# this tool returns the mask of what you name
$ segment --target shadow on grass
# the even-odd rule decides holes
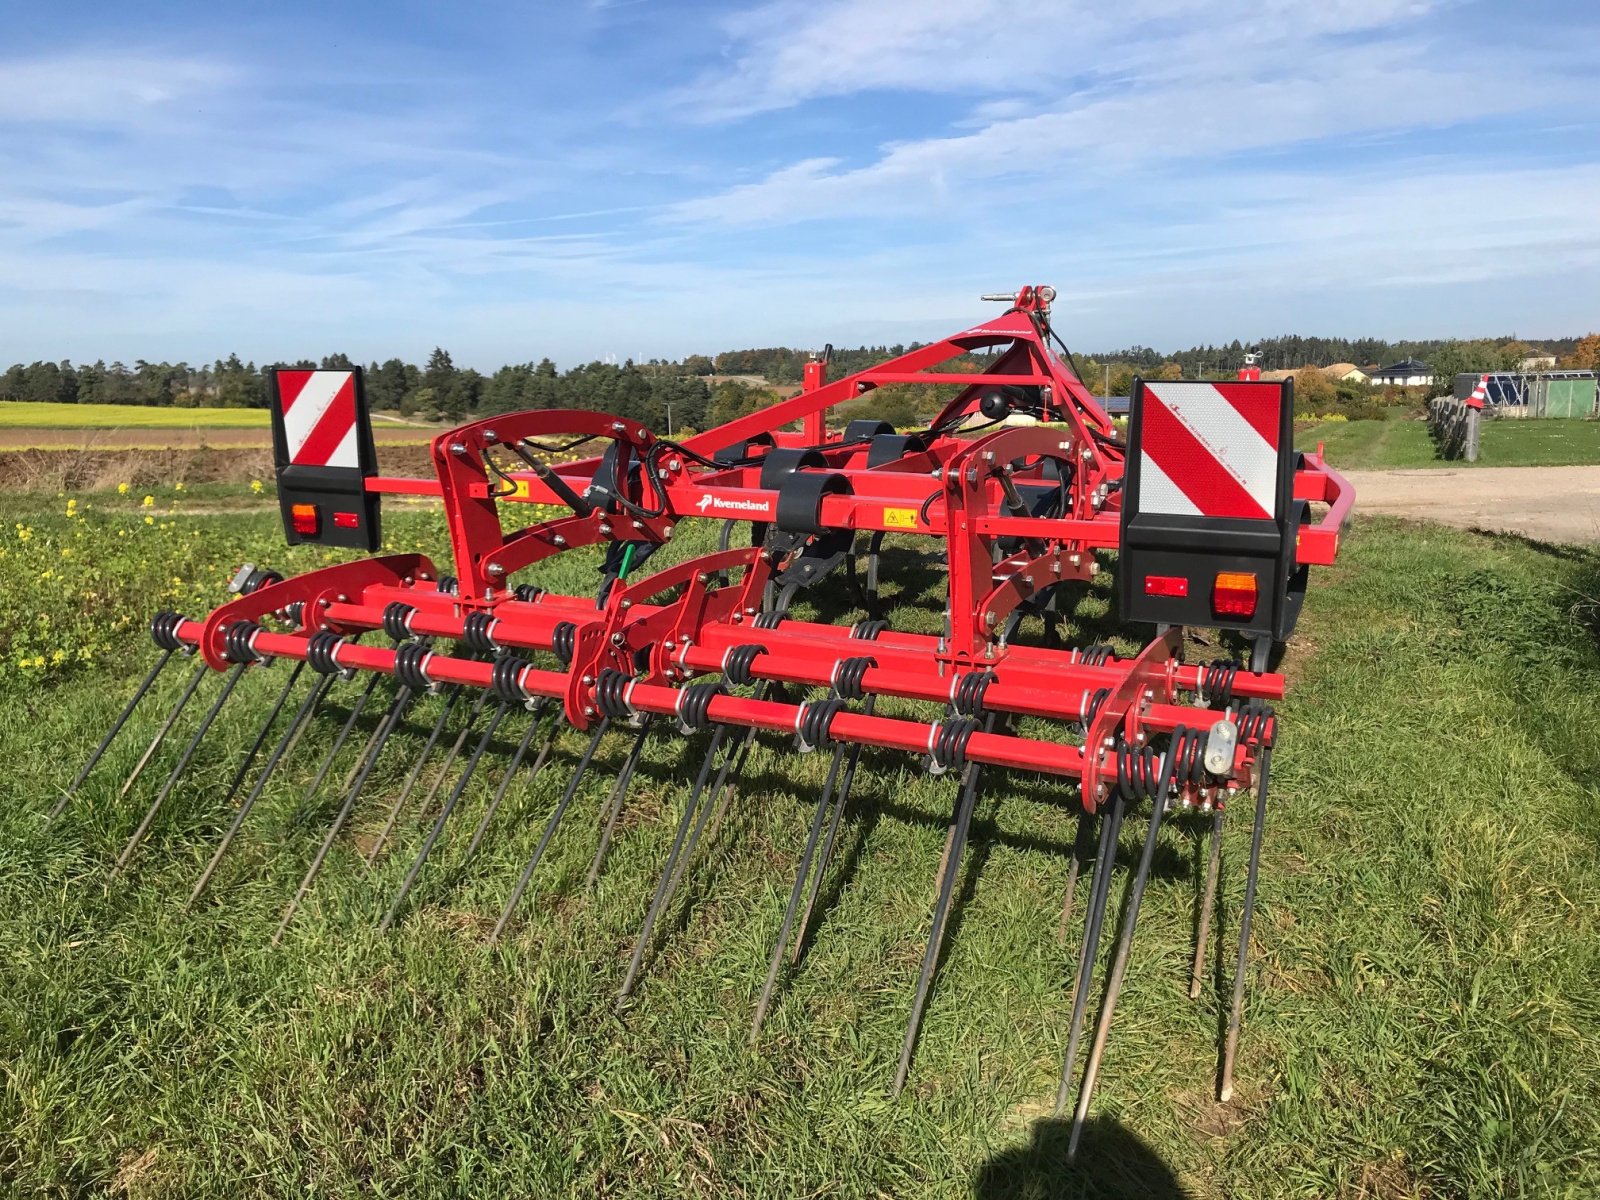
[[[1176,1174],[1147,1144],[1113,1118],[1091,1118],[1085,1125],[1076,1160],[1067,1160],[1070,1121],[1046,1118],[1034,1123],[1029,1145],[1009,1148],[980,1165],[973,1179],[974,1200],[1055,1200],[1068,1197],[1142,1198],[1146,1200],[1186,1200],[1193,1195],[1181,1185]]]

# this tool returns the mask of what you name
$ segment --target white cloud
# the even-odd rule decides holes
[[[117,127],[136,125],[169,114],[176,105],[231,87],[240,77],[235,67],[207,59],[109,52],[81,52],[0,62],[0,122],[87,124]]]

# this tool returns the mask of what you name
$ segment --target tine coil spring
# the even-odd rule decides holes
[[[509,655],[500,655],[494,660],[491,670],[491,689],[497,698],[507,704],[531,704],[534,698],[530,696],[522,685],[523,673],[532,666],[527,660]]]
[[[1275,741],[1275,723],[1273,708],[1258,698],[1249,701],[1241,707],[1238,717],[1239,735],[1241,741],[1247,744],[1253,744],[1268,748],[1272,747]]]
[[[961,770],[966,764],[966,749],[971,737],[979,728],[979,722],[970,718],[958,717],[953,719],[939,722],[934,725],[930,734],[929,749],[932,773],[941,774],[951,770]]]
[[[986,710],[984,704],[984,696],[989,686],[997,680],[994,671],[986,671],[970,672],[960,677],[959,681],[952,690],[951,703],[956,715],[964,717],[975,717],[983,715]]]
[[[383,609],[382,626],[385,634],[397,643],[406,642],[415,636],[411,628],[411,621],[416,612],[416,608],[399,601],[393,601]]]
[[[194,648],[183,643],[176,637],[176,631],[180,623],[185,619],[180,614],[170,611],[163,611],[155,614],[150,623],[150,636],[158,648],[168,651],[183,651],[192,652]]]
[[[629,720],[636,714],[627,699],[629,690],[634,682],[633,678],[618,669],[608,667],[600,671],[595,684],[595,702],[602,716],[615,720]]]
[[[850,701],[860,701],[864,696],[862,681],[865,671],[877,667],[877,660],[870,656],[860,656],[842,660],[836,666],[832,681],[833,690],[842,699]]]
[[[723,664],[723,675],[728,682],[735,686],[747,686],[752,682],[751,669],[755,659],[761,655],[767,653],[766,647],[758,644],[741,644],[730,649],[725,656]]]
[[[329,675],[337,673],[343,675],[347,672],[337,662],[337,652],[340,646],[344,644],[343,639],[330,631],[324,630],[313,635],[309,640],[306,651],[306,661],[318,674]]]
[[[230,623],[223,635],[224,647],[223,655],[230,663],[241,664],[265,661],[265,657],[253,649],[253,642],[256,634],[262,631],[261,626],[247,620],[241,620]]]
[[[1205,665],[1201,670],[1200,683],[1200,700],[1214,708],[1226,708],[1233,703],[1233,683],[1243,664],[1234,661],[1220,660]]]
[[[784,609],[757,614],[753,622],[755,628],[766,630],[776,629],[788,614]]]
[[[490,655],[498,652],[501,648],[493,636],[493,628],[499,622],[492,614],[482,611],[474,611],[464,618],[462,641],[470,650],[483,655]]]
[[[724,685],[720,681],[700,683],[689,685],[680,690],[676,708],[676,712],[681,730],[686,734],[696,733],[705,727],[708,707],[714,697],[725,694]]]
[[[570,667],[575,648],[576,626],[573,622],[560,622],[552,631],[552,650],[564,669]]]
[[[425,642],[407,642],[396,649],[394,673],[396,679],[413,693],[433,690],[433,683],[427,674],[426,664],[432,653]]]
[[[808,753],[831,743],[830,727],[834,719],[846,706],[846,701],[837,697],[830,697],[819,701],[808,702],[800,706],[795,728],[800,752]]]

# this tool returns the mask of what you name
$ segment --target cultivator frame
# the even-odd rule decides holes
[[[273,388],[279,496],[290,539],[376,549],[381,496],[437,496],[446,514],[453,574],[419,553],[358,558],[289,578],[247,568],[234,583],[237,596],[201,619],[159,613],[151,632],[163,655],[50,816],[59,815],[170,660],[194,655],[198,664],[121,791],[126,796],[208,674],[223,673],[223,684],[114,865],[127,870],[241,676],[281,658],[295,665],[225,793],[232,805],[309,665],[313,678],[188,899],[199,900],[271,777],[340,680],[367,675],[306,795],[317,796],[386,676],[394,686],[345,781],[343,799],[273,939],[281,938],[350,820],[384,745],[432,694],[442,693],[424,752],[391,807],[369,861],[387,844],[463,697],[470,710],[419,808],[434,818],[381,925],[392,927],[486,753],[508,723],[522,722],[514,754],[476,825],[466,855],[475,853],[530,752],[526,779],[543,767],[563,724],[589,734],[584,751],[492,931],[503,935],[608,731],[632,738],[621,772],[600,809],[602,831],[588,883],[600,873],[636,766],[654,730],[707,735],[706,750],[619,990],[619,1007],[634,993],[660,918],[730,798],[754,737],[765,730],[831,755],[751,1027],[756,1041],[785,966],[799,959],[864,746],[904,751],[957,781],[932,923],[893,1088],[907,1077],[986,768],[1061,778],[1080,815],[1061,930],[1068,930],[1077,878],[1094,854],[1058,1108],[1068,1100],[1096,968],[1118,836],[1129,810],[1150,803],[1146,842],[1131,880],[1075,1114],[1073,1148],[1086,1117],[1161,823],[1170,812],[1206,814],[1212,851],[1193,978],[1207,944],[1224,806],[1253,788],[1256,810],[1220,1091],[1230,1093],[1271,758],[1283,677],[1265,670],[1272,643],[1291,632],[1307,565],[1332,563],[1354,494],[1317,456],[1295,455],[1288,440],[1286,385],[1138,384],[1130,444],[1079,379],[1048,322],[1052,290],[1029,286],[1010,298],[1004,315],[832,383],[814,362],[798,396],[679,442],[607,413],[517,412],[471,421],[432,441],[433,479],[379,476],[357,372],[277,371]],[[892,629],[876,589],[881,544],[888,533],[943,540],[949,592],[944,636]],[[1066,585],[1087,583],[1117,547],[1124,617],[1156,621],[1158,636],[1129,658],[1102,646],[1063,648],[1055,636]],[[826,412],[881,385],[955,383],[961,389],[926,430],[903,433],[869,420],[830,435]],[[564,596],[514,578],[569,550],[606,548],[596,596]],[[847,628],[793,616],[792,601],[845,568],[868,617]],[[1235,630],[1253,644],[1252,663],[1185,664],[1174,611],[1186,622]],[[721,548],[645,575],[635,572],[684,520],[723,520]],[[1177,516],[1142,525],[1123,484],[1172,478]],[[561,504],[569,515],[521,527],[504,521],[517,503]],[[1186,483],[1192,469],[1233,487],[1230,511],[1206,509],[1220,491]],[[1144,431],[1176,417],[1201,449]],[[979,372],[938,370],[952,358],[991,351]],[[1043,646],[1015,639],[1028,616],[1044,621]],[[1042,717],[1061,738],[1023,735],[1016,723]],[[435,809],[438,790],[464,751],[462,772]],[[1258,445],[1214,435],[1249,424]],[[1156,482],[1145,483],[1143,509],[1159,508]]]

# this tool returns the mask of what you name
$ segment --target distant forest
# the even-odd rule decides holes
[[[759,407],[798,388],[810,350],[776,347],[691,355],[679,361],[589,363],[561,372],[550,359],[504,366],[489,375],[455,365],[447,351],[436,348],[423,366],[395,358],[365,366],[365,387],[373,408],[444,419],[532,408],[581,408],[612,412],[660,429],[706,428]],[[1390,341],[1290,336],[1164,352],[1141,346],[1075,357],[1087,385],[1098,393],[1125,394],[1135,373],[1171,378],[1233,375],[1249,349],[1259,349],[1267,369],[1350,362],[1364,368],[1414,357],[1430,364],[1442,381],[1461,371],[1508,369],[1530,354],[1554,354],[1565,366],[1600,366],[1600,338]],[[342,353],[320,359],[257,366],[234,355],[207,366],[161,362],[71,364],[67,361],[11,365],[0,378],[0,400],[192,407],[266,407],[266,371],[275,366],[345,368],[356,365]],[[858,404],[866,414],[905,424],[931,409],[948,388],[885,387]],[[829,371],[835,378],[915,349],[920,342],[833,350]],[[977,371],[983,359],[969,356],[946,369]]]

